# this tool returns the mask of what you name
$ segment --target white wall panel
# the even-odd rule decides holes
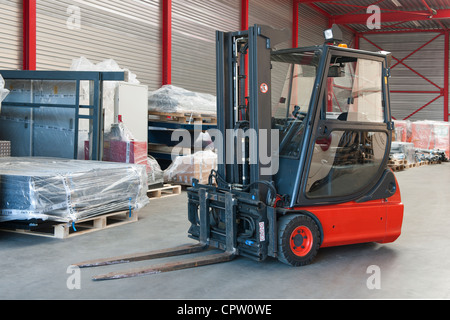
[[[149,86],[150,91],[160,87],[161,77],[161,42],[159,1],[155,0],[55,0],[37,0],[37,70],[69,70],[72,60],[83,56],[95,63],[108,59],[114,59],[121,68],[127,68],[137,75],[138,80],[142,83]],[[78,21],[77,12],[78,8],[80,13]]]
[[[302,47],[309,46],[320,45],[324,43],[324,38],[323,33],[328,27],[328,20],[327,18],[308,6],[304,4],[299,4],[299,28],[298,32],[299,36],[299,46]]]
[[[172,84],[193,91],[212,94],[216,95],[216,44],[215,39],[216,30],[227,32],[238,31],[240,27],[240,1],[226,0],[172,0]]]

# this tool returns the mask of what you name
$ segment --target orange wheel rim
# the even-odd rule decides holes
[[[296,256],[303,257],[307,255],[310,252],[313,245],[313,238],[312,233],[310,229],[304,226],[298,226],[292,233],[290,239],[290,247],[292,251]]]

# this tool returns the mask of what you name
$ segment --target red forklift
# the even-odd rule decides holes
[[[261,25],[256,25],[245,31],[231,32],[216,32],[217,86],[217,134],[211,133],[218,153],[218,169],[212,171],[206,185],[194,180],[192,187],[187,190],[188,200],[189,237],[198,240],[198,244],[77,263],[78,267],[93,267],[187,254],[214,248],[221,252],[164,264],[95,276],[93,280],[116,279],[176,270],[228,261],[240,255],[259,261],[272,257],[291,266],[302,266],[312,263],[320,248],[368,242],[387,243],[395,241],[401,235],[403,208],[399,187],[393,172],[387,168],[394,126],[390,111],[389,81],[391,55],[386,52],[370,52],[348,48],[342,43],[342,34],[337,25],[326,31],[324,45],[299,48],[275,50],[275,46],[288,40],[290,36],[284,31]]]

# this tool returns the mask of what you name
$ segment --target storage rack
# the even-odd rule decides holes
[[[75,135],[73,148],[74,152],[73,156],[76,160],[78,149],[78,132],[80,119],[89,119],[92,125],[91,160],[102,160],[103,128],[103,107],[102,103],[103,93],[103,81],[123,81],[125,77],[125,72],[102,72],[80,71],[31,71],[9,70],[0,70],[0,73],[5,80],[28,80],[32,81],[36,80],[51,81],[75,81],[76,85],[75,104],[69,104],[31,102],[29,103],[19,102],[12,102],[8,101],[8,96],[2,103],[2,107],[35,108],[45,107],[68,108],[75,109],[74,133]],[[80,81],[89,81],[92,94],[89,105],[80,105]],[[80,109],[90,109],[89,115],[84,115],[80,114]]]

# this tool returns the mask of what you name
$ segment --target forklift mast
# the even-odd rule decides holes
[[[219,181],[219,187],[226,187],[223,183],[236,185],[251,186],[252,191],[261,189],[257,181],[264,181],[271,182],[273,178],[271,171],[263,168],[270,168],[270,163],[262,163],[259,156],[263,150],[268,152],[267,156],[272,157],[271,150],[276,150],[278,142],[271,146],[272,128],[271,115],[272,111],[271,74],[271,53],[274,46],[289,39],[289,31],[277,30],[267,26],[260,26],[256,25],[247,31],[229,32],[216,31],[217,83],[217,115],[218,129],[224,140],[223,146],[218,146],[218,174],[225,181]],[[263,190],[254,193],[256,198],[263,198]],[[259,133],[264,133],[264,139],[259,139]],[[243,146],[240,144],[245,140]]]

